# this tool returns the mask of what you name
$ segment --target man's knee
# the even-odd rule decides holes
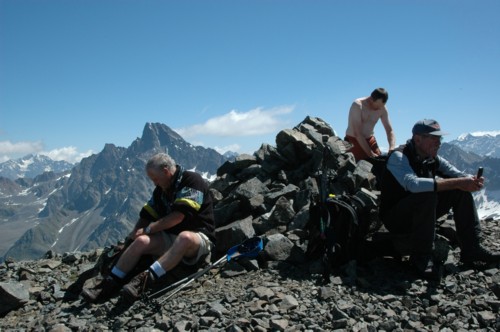
[[[180,233],[179,234],[175,242],[179,247],[185,249],[186,251],[197,250],[200,244],[200,240],[198,235],[196,233],[188,231],[184,231]]]
[[[410,233],[414,229],[413,225],[415,224],[423,226],[423,224],[434,224],[438,198],[437,193],[433,192],[425,192],[423,193],[414,193],[404,198],[390,210],[385,215],[382,219],[384,224],[389,231],[395,233]]]
[[[140,253],[146,251],[146,250],[151,242],[149,236],[144,235],[140,235],[134,240],[130,246],[132,250],[133,250]]]
[[[430,208],[434,207],[434,209],[437,205],[438,200],[438,196],[437,192],[424,192],[420,193],[416,193],[412,195],[414,195],[414,199],[417,204],[421,204],[423,206],[417,206],[417,208],[429,207]]]
[[[461,201],[462,200],[467,200],[474,201],[473,196],[471,192],[460,190],[456,189],[458,190],[452,190],[451,192],[457,200]]]
[[[188,243],[185,245],[191,245],[188,249],[184,251],[184,255],[183,262],[188,265],[193,265],[198,263],[204,260],[207,264],[210,260],[210,255],[213,248],[213,244],[210,240],[206,235],[202,233],[198,233],[188,232],[189,233],[184,235],[186,236],[185,241]]]

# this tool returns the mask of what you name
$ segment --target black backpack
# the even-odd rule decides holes
[[[369,207],[358,197],[344,194],[342,195],[331,195],[326,199],[324,203],[318,203],[310,208],[311,216],[308,225],[309,235],[309,239],[306,252],[307,257],[311,259],[317,259],[322,258],[325,276],[330,275],[333,270],[352,260],[362,259],[364,242],[369,234],[380,226],[377,218],[374,218],[374,211]]]

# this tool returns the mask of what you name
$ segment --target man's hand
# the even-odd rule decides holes
[[[127,236],[133,240],[138,236],[137,233],[140,229],[142,229],[150,224],[150,221],[142,218],[139,218],[134,228],[130,233],[130,234]]]
[[[466,182],[468,183],[468,184],[471,189],[470,191],[478,191],[482,189],[484,185],[484,178],[482,177],[479,178],[476,177],[472,178],[465,178],[471,180]]]
[[[145,229],[146,228],[139,228],[141,229],[137,229],[134,235],[134,239],[142,235],[148,235]]]

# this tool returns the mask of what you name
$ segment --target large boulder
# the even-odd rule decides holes
[[[0,282],[0,315],[21,307],[29,301],[29,292],[22,283],[14,282]]]

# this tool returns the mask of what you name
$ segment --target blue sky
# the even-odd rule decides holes
[[[292,128],[309,115],[325,119],[342,138],[345,132],[349,107],[354,99],[368,95],[375,87],[385,87],[389,92],[388,108],[399,145],[409,138],[412,125],[421,118],[436,118],[451,140],[466,132],[499,130],[500,62],[500,0],[343,1],[190,1],[0,0],[0,162],[32,153],[44,153],[56,159],[75,161],[86,155],[101,151],[106,143],[127,147],[140,135],[146,122],[161,122],[176,130],[190,143],[214,148],[222,152],[227,149],[243,153],[253,153],[263,143],[275,144],[275,136],[281,129]],[[385,133],[380,122],[374,131],[380,145],[387,148]]]

